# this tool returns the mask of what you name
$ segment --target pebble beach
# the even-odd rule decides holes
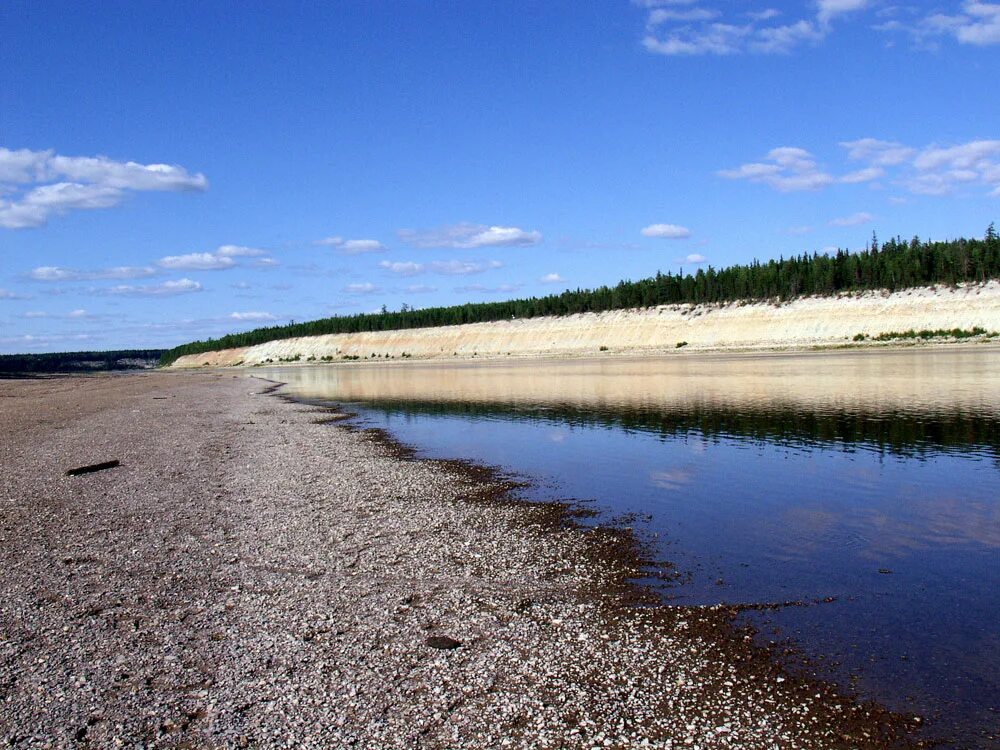
[[[722,608],[662,607],[631,580],[670,562],[643,560],[642,544],[626,529],[594,529],[575,523],[572,505],[519,502],[515,483],[493,468],[419,459],[384,433],[359,428],[337,410],[287,401],[276,384],[240,374],[205,371],[0,381],[0,746],[18,748],[342,748],[911,748],[919,721],[843,695],[827,683],[788,673]],[[70,477],[67,470],[115,461],[119,465]]]

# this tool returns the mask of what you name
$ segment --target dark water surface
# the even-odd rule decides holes
[[[623,521],[677,569],[677,581],[654,581],[666,601],[682,604],[806,602],[833,597],[833,602],[749,614],[763,641],[791,642],[823,675],[899,711],[926,717],[930,733],[947,736],[954,747],[1000,748],[1000,348],[951,349],[754,356],[683,356],[661,358],[444,364],[427,363],[276,368],[257,372],[287,383],[290,395],[352,404],[370,425],[381,426],[427,456],[470,459],[504,467],[533,481],[528,498],[575,498],[599,513],[596,522]]]

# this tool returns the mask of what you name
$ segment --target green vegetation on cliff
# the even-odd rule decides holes
[[[778,300],[787,300],[802,296],[825,295],[873,290],[897,290],[934,284],[954,285],[965,282],[982,282],[1000,277],[1000,240],[991,223],[983,239],[962,239],[940,242],[894,239],[880,245],[874,235],[867,249],[853,254],[839,249],[835,255],[814,254],[715,269],[711,265],[692,274],[657,273],[654,277],[586,290],[578,289],[541,297],[336,317],[280,326],[267,327],[179,346],[164,353],[160,364],[169,364],[181,356],[257,344],[293,337],[405,329],[647,307],[667,304]]]

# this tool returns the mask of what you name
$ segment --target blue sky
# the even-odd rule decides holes
[[[601,0],[597,2],[71,3],[7,0],[0,8],[0,352],[163,346],[266,324],[412,305],[418,307],[549,293],[712,263],[717,266],[835,247],[861,248],[872,234],[930,237],[979,236],[1000,214],[1000,4],[965,0],[825,0],[798,2],[715,0]]]

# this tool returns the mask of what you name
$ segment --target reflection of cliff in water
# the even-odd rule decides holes
[[[813,446],[846,450],[861,449],[908,457],[919,457],[942,452],[986,455],[1000,461],[1000,421],[994,416],[962,413],[916,414],[909,412],[868,413],[845,411],[820,413],[802,411],[776,404],[770,409],[732,409],[710,404],[695,404],[683,409],[662,410],[621,407],[605,411],[565,404],[526,405],[522,404],[384,400],[365,401],[366,408],[377,409],[389,415],[429,415],[497,419],[514,419],[574,426],[614,428],[654,433],[665,439],[692,438],[714,441],[731,438],[744,442],[772,443],[790,446]]]

